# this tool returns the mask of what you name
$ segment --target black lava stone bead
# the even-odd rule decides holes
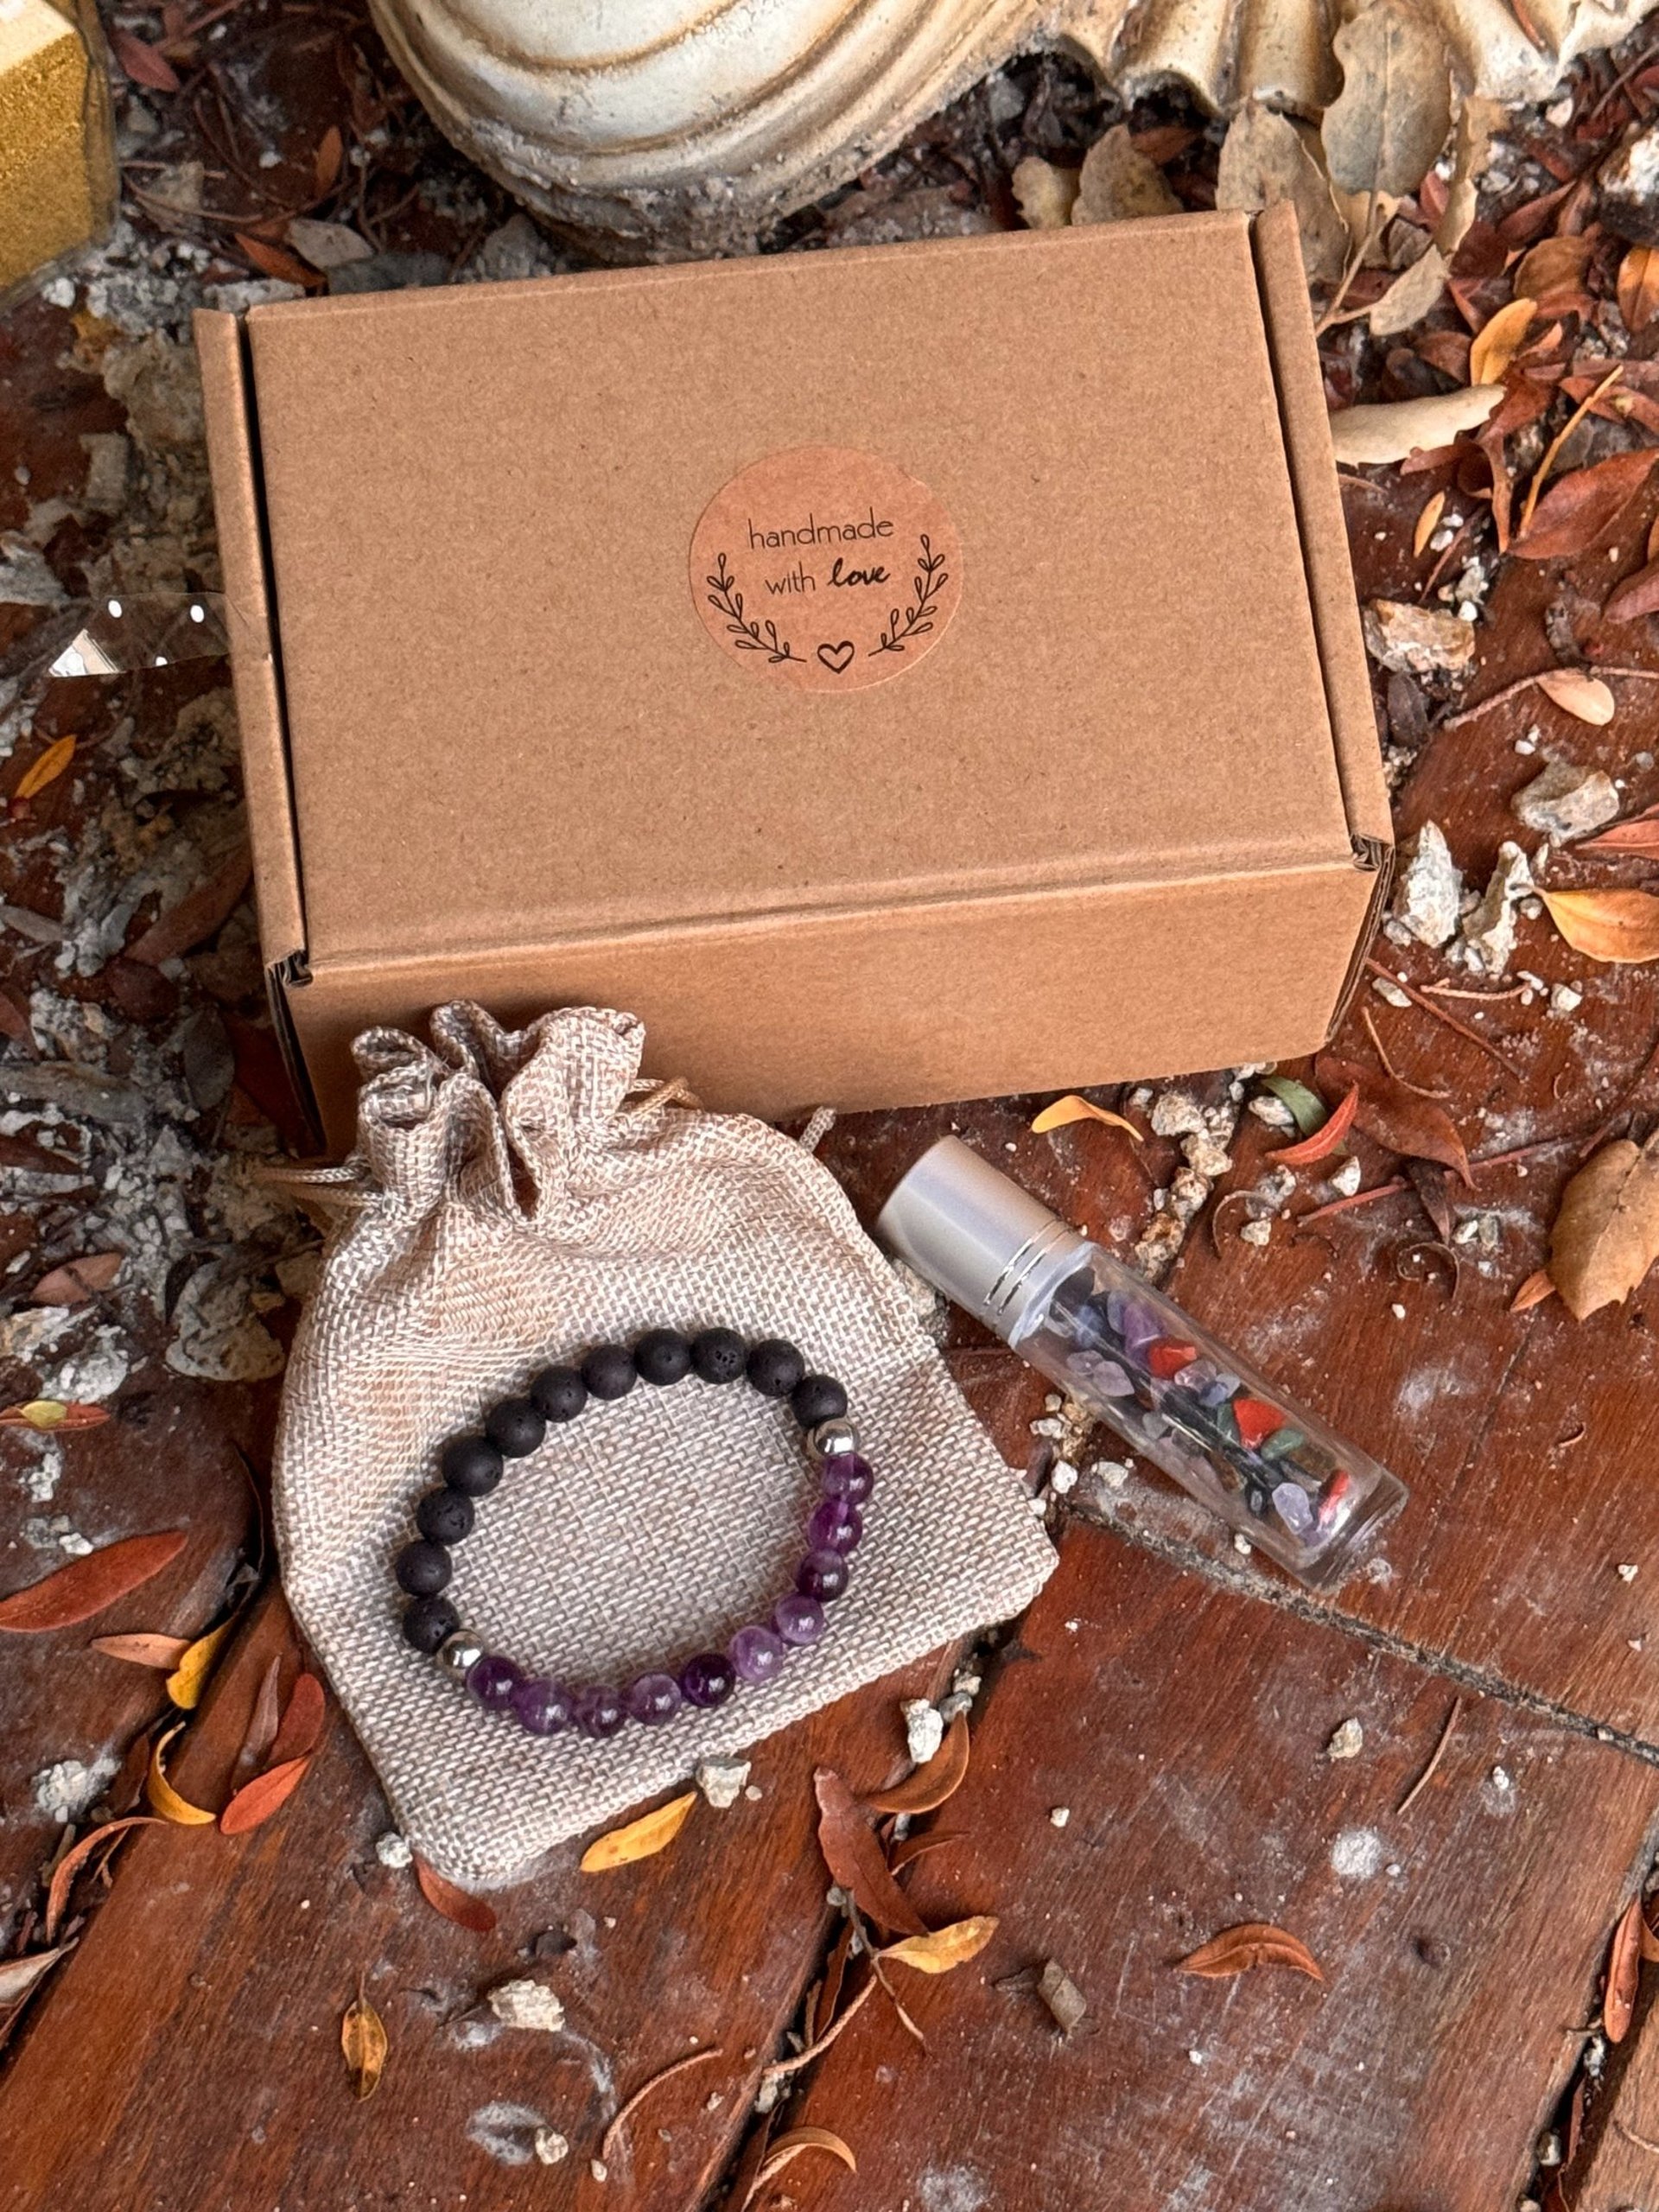
[[[687,1339],[676,1331],[660,1328],[648,1332],[635,1344],[632,1357],[640,1378],[656,1386],[670,1386],[683,1379],[691,1370],[691,1351]]]
[[[692,1363],[697,1375],[705,1382],[720,1384],[734,1382],[744,1375],[749,1351],[743,1338],[732,1330],[716,1327],[703,1331],[693,1340],[690,1348]]]
[[[441,1459],[442,1471],[448,1486],[472,1497],[484,1497],[496,1487],[503,1476],[503,1457],[495,1446],[480,1435],[463,1435],[452,1440],[445,1447]]]
[[[416,1599],[406,1607],[403,1619],[403,1631],[405,1640],[420,1652],[434,1654],[461,1625],[458,1611],[446,1597],[433,1595]]]
[[[550,1423],[569,1421],[580,1414],[586,1404],[588,1393],[580,1373],[573,1367],[557,1366],[544,1370],[531,1381],[529,1395],[534,1407]]]
[[[821,1375],[808,1375],[797,1382],[791,1393],[791,1406],[801,1427],[809,1429],[828,1421],[838,1420],[846,1414],[849,1402],[845,1390],[835,1378]]]
[[[747,1357],[747,1372],[749,1382],[761,1395],[778,1399],[788,1397],[803,1378],[805,1371],[804,1358],[797,1349],[784,1339],[766,1339],[753,1346]]]
[[[420,1499],[415,1517],[423,1535],[438,1545],[451,1545],[463,1540],[472,1532],[476,1519],[472,1497],[451,1487],[431,1490]]]
[[[410,1543],[400,1551],[395,1563],[396,1580],[404,1590],[416,1597],[432,1596],[443,1589],[452,1579],[453,1567],[448,1552],[442,1544],[424,1540]]]
[[[548,1423],[528,1397],[505,1400],[491,1411],[484,1425],[489,1440],[505,1457],[517,1458],[532,1453],[543,1441]]]
[[[603,1344],[591,1351],[582,1363],[582,1374],[586,1388],[593,1396],[604,1401],[615,1401],[626,1395],[633,1387],[639,1375],[631,1352],[618,1344]]]

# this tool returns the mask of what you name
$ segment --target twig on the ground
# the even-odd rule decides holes
[[[1525,1081],[1523,1071],[1475,1029],[1458,1020],[1433,1000],[1412,985],[1403,982],[1375,958],[1368,957],[1365,965],[1370,971],[1386,979],[1405,993],[1408,998],[1446,1027],[1474,1044],[1505,1070],[1516,1081]]]
[[[879,1985],[873,1975],[862,1986],[824,2032],[800,2051],[785,2059],[774,2062],[763,2069],[761,2079],[763,2084],[785,2078],[810,2063],[832,2044]]]
[[[601,2163],[607,2162],[620,2129],[647,2096],[665,2082],[683,2071],[721,2055],[718,2048],[711,2047],[688,2054],[664,2068],[640,2085],[617,2111],[607,2126],[601,2139],[599,2155]]]
[[[1415,1801],[1437,1770],[1461,1716],[1463,1701],[1460,1696],[1454,1696],[1439,1738],[1427,1764],[1396,1808],[1396,1816],[1403,1815]]]
[[[1613,2123],[1633,2144],[1654,2155],[1659,2155],[1659,2144],[1643,2135],[1632,2128],[1616,2114]]]
[[[1402,1088],[1417,1095],[1432,1099],[1444,1099],[1452,1095],[1446,1088],[1431,1089],[1419,1085],[1402,1076],[1393,1064],[1382,1041],[1370,1008],[1361,1007],[1362,1020],[1385,1071],[1390,1078]]]

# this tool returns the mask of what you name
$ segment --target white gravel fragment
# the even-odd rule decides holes
[[[1359,1190],[1362,1170],[1358,1158],[1351,1156],[1334,1168],[1327,1179],[1331,1190],[1338,1195],[1346,1197],[1354,1195]]]
[[[533,2134],[533,2148],[537,2160],[545,2165],[557,2164],[567,2157],[570,2147],[567,2137],[551,2126],[537,2128]]]
[[[924,1765],[937,1754],[944,1740],[944,1723],[942,1715],[931,1702],[923,1698],[903,1700],[900,1710],[905,1721],[908,1752],[913,1764]]]
[[[63,1823],[79,1821],[100,1796],[118,1770],[118,1762],[113,1756],[104,1756],[89,1764],[74,1758],[60,1761],[36,1774],[32,1780],[33,1800],[41,1815]]]
[[[1567,1014],[1574,1011],[1582,1004],[1584,993],[1573,985],[1561,982],[1554,986],[1550,992],[1549,1001],[1552,1009],[1558,1013]]]
[[[562,2032],[565,2024],[565,2012],[562,2000],[550,1987],[528,1976],[500,1984],[486,1992],[486,2001],[492,2012],[504,2027],[550,2033]]]
[[[751,1761],[735,1758],[709,1758],[699,1761],[693,1774],[696,1785],[711,1808],[724,1810],[733,1806],[747,1784],[751,1770]]]
[[[1048,1816],[1051,1823],[1056,1829],[1063,1829],[1068,1825],[1071,1816],[1071,1808],[1067,1806],[1058,1806],[1051,1809]]]
[[[1344,1761],[1357,1757],[1363,1746],[1363,1728],[1357,1718],[1350,1717],[1343,1721],[1334,1732],[1326,1744],[1325,1755],[1331,1762]]]
[[[1367,1879],[1375,1876],[1385,1863],[1386,1853],[1382,1837],[1370,1828],[1351,1828],[1340,1832],[1332,1845],[1329,1859],[1332,1870],[1341,1879]]]
[[[383,1833],[376,1840],[374,1847],[377,1859],[384,1866],[395,1871],[405,1870],[411,1866],[413,1859],[412,1848],[404,1835],[394,1830]]]
[[[1618,1566],[1617,1572],[1620,1579],[1627,1584],[1633,1582],[1639,1573],[1639,1566],[1635,1563],[1624,1563]]]

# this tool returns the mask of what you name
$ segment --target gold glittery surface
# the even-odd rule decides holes
[[[0,294],[39,264],[93,236],[108,218],[111,171],[106,98],[76,27],[46,0],[0,0]]]

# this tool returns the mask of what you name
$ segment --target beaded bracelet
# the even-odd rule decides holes
[[[414,1516],[421,1535],[397,1554],[395,1579],[411,1600],[404,1612],[403,1635],[417,1650],[430,1655],[487,1710],[508,1713],[531,1735],[551,1736],[569,1726],[594,1739],[613,1736],[629,1719],[660,1726],[686,1706],[709,1709],[726,1702],[741,1681],[758,1688],[779,1675],[791,1649],[812,1645],[826,1632],[825,1605],[845,1591],[874,1477],[847,1414],[847,1393],[834,1377],[808,1373],[801,1352],[782,1338],[749,1344],[730,1329],[715,1327],[690,1338],[670,1329],[652,1330],[630,1350],[614,1344],[596,1347],[577,1366],[550,1366],[532,1379],[526,1394],[497,1403],[477,1432],[452,1438],[440,1455],[444,1483],[422,1497]],[[665,1388],[694,1373],[707,1383],[724,1386],[744,1376],[763,1397],[788,1402],[819,1470],[821,1497],[806,1524],[807,1549],[791,1586],[772,1606],[769,1622],[737,1629],[724,1649],[699,1651],[671,1671],[645,1672],[623,1689],[604,1685],[579,1688],[523,1672],[512,1660],[487,1650],[444,1594],[454,1573],[451,1548],[473,1532],[476,1501],[498,1486],[507,1459],[524,1458],[541,1446],[550,1426],[572,1421],[592,1400],[615,1402],[640,1382]]]

